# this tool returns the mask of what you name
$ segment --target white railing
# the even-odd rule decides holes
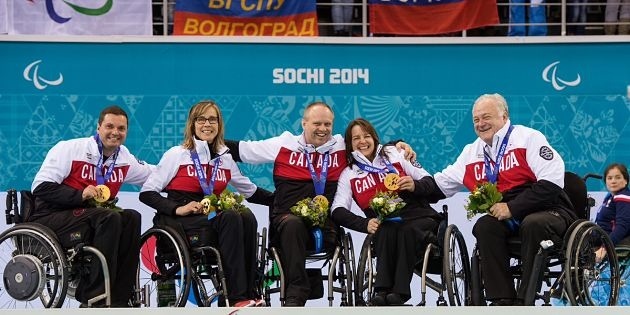
[[[613,13],[608,13],[609,17],[606,22],[606,10],[615,7],[630,6],[630,2],[626,0],[600,0],[596,2],[584,0],[543,1],[542,5],[546,10],[546,23],[539,24],[529,23],[510,23],[509,12],[511,6],[530,6],[529,0],[524,4],[514,4],[510,5],[509,0],[497,0],[497,7],[501,23],[486,28],[466,31],[453,34],[445,34],[440,36],[507,36],[508,27],[522,25],[527,26],[546,25],[548,30],[547,35],[612,35],[630,31],[630,16],[623,19],[612,19]],[[320,36],[343,36],[370,37],[367,0],[349,0],[345,3],[333,3],[333,0],[317,0],[317,7],[319,30]],[[154,28],[154,35],[167,35],[171,33],[173,22],[172,12],[176,0],[153,0]],[[341,9],[351,7],[351,18],[343,22],[333,17],[333,10]],[[335,29],[346,29],[347,31],[336,32]],[[572,14],[571,10],[576,10],[577,16]]]

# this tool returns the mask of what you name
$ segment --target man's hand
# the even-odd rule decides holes
[[[396,143],[396,147],[399,151],[403,151],[404,149],[404,158],[410,161],[415,161],[416,157],[416,154],[410,146],[406,143],[401,141],[401,142]]]
[[[374,234],[377,230],[380,224],[380,222],[377,218],[373,218],[369,220],[367,226],[367,230],[369,234]]]
[[[508,203],[495,203],[489,210],[489,214],[501,221],[502,220],[508,219],[512,217],[512,215],[507,204]]]

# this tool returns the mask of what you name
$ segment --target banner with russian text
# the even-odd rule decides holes
[[[8,4],[8,28],[9,34],[71,35],[152,35],[152,17],[151,0],[74,0],[70,1],[60,0],[10,0]]]
[[[405,0],[370,0],[369,13],[371,32],[375,34],[418,35],[434,35],[461,31],[499,23],[496,0],[415,0],[411,1]]]
[[[187,1],[177,1],[175,6],[174,21],[174,35],[196,35],[229,36],[239,35],[248,36],[318,36],[318,27],[315,0],[259,0],[255,1],[211,0],[189,0]]]

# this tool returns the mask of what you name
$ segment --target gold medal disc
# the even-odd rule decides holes
[[[328,208],[329,204],[329,202],[325,196],[321,195],[318,195],[313,198],[313,200],[314,202],[320,205],[324,208]]]
[[[397,183],[399,179],[399,175],[394,173],[390,173],[388,174],[387,174],[384,180],[384,184],[387,189],[391,191],[394,191],[399,189],[399,187]]]
[[[105,202],[109,199],[111,195],[110,190],[106,185],[100,185],[96,186],[98,193],[94,198],[97,202]]]

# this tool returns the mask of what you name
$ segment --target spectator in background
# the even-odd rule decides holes
[[[630,189],[628,189],[629,174],[627,168],[624,164],[614,163],[606,167],[604,174],[604,179],[606,187],[609,192],[602,202],[602,205],[596,216],[596,223],[604,230],[608,233],[614,245],[623,245],[630,246]]]
[[[618,35],[626,35],[630,34],[630,0],[607,0],[606,8],[605,13],[605,23],[617,23],[615,24],[605,25],[605,35],[614,35],[617,30],[617,25],[618,23]]]
[[[586,11],[588,4],[587,5],[588,0],[569,0],[567,8],[567,35],[585,35],[585,24],[583,24],[587,22],[587,15]]]
[[[332,21],[335,25],[333,26],[334,32],[334,36],[350,36],[352,31],[352,25],[345,25],[352,22],[352,19],[354,7],[352,4],[355,0],[332,0],[333,4],[331,10],[331,15]]]
[[[508,36],[547,36],[546,12],[544,0],[510,0],[510,24],[508,32]],[[526,16],[529,17],[528,21],[526,26]],[[527,6],[529,9],[526,10]]]

